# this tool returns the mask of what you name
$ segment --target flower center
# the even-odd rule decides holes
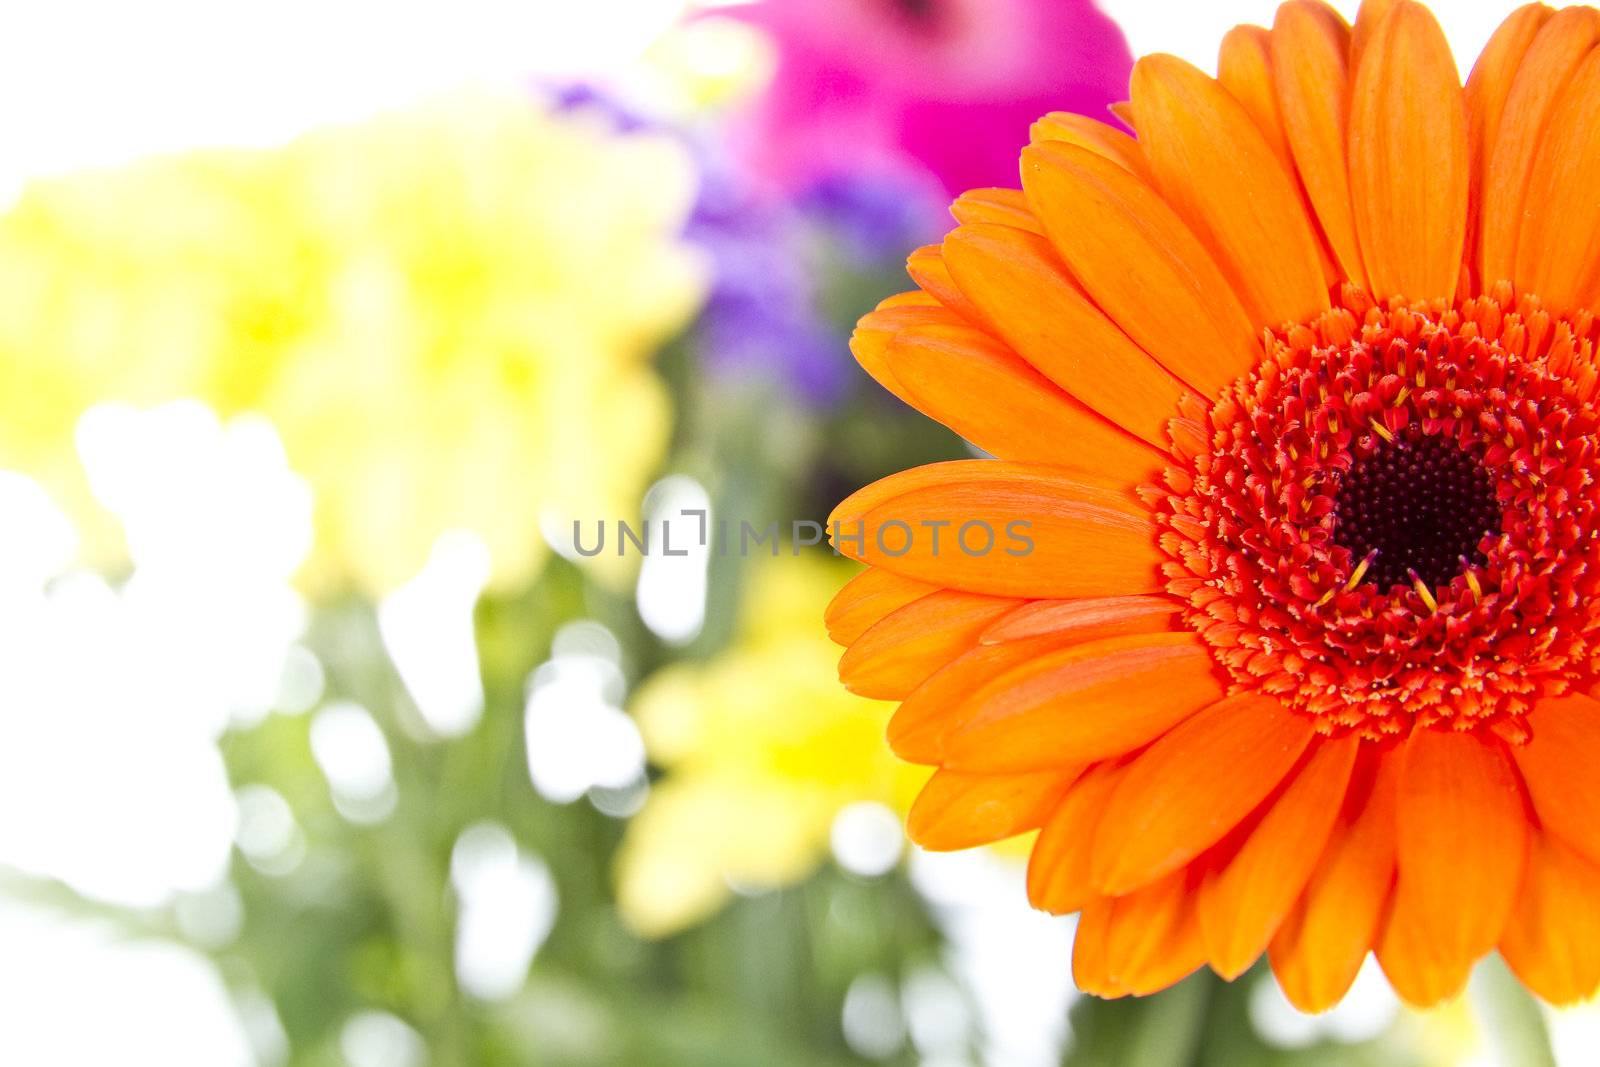
[[[1174,463],[1147,496],[1155,504],[1168,591],[1186,603],[1185,621],[1208,642],[1236,689],[1269,692],[1312,718],[1324,733],[1352,730],[1375,739],[1446,719],[1457,729],[1487,729],[1514,740],[1525,735],[1522,716],[1539,698],[1593,685],[1600,674],[1600,368],[1595,355],[1600,327],[1588,312],[1563,321],[1504,286],[1457,304],[1378,303],[1351,286],[1318,319],[1268,334],[1264,359],[1252,373],[1222,391],[1211,405],[1187,402],[1172,425]]]
[[[1428,588],[1446,585],[1470,566],[1482,566],[1486,558],[1479,544],[1500,529],[1500,514],[1492,482],[1478,454],[1461,446],[1453,437],[1425,436],[1413,428],[1358,462],[1345,474],[1335,496],[1334,539],[1358,560],[1371,560],[1365,578],[1386,592],[1397,584],[1409,586],[1420,580]]]

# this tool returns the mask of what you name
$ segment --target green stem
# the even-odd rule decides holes
[[[1486,1042],[1494,1052],[1496,1061],[1526,1067],[1556,1067],[1543,1009],[1514,976],[1499,957],[1495,956],[1483,962],[1474,973],[1470,987],[1471,1001],[1481,1021]]]
[[[1129,1043],[1121,1067],[1184,1067],[1192,1062],[1199,1044],[1211,993],[1209,975],[1201,972],[1147,1002],[1147,1011]]]

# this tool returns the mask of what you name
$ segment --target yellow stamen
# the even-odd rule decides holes
[[[1374,417],[1369,420],[1372,429],[1387,443],[1394,443],[1394,435]]]
[[[1350,591],[1360,584],[1371,565],[1378,555],[1378,550],[1373,549],[1361,560],[1352,572],[1344,587],[1344,591]]]
[[[1438,604],[1433,594],[1415,571],[1411,569],[1410,575],[1413,579],[1413,587],[1429,609],[1430,613],[1437,612]]]

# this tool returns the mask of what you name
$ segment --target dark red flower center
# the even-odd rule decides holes
[[[1396,585],[1411,586],[1420,579],[1428,589],[1447,584],[1468,568],[1485,564],[1483,542],[1498,533],[1502,524],[1492,481],[1477,450],[1464,448],[1453,438],[1425,435],[1414,425],[1367,457],[1357,462],[1342,479],[1335,494],[1333,538],[1357,560],[1371,560],[1365,578],[1386,592]]]

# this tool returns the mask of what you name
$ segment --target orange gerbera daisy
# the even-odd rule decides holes
[[[1589,996],[1600,983],[1600,598],[1600,411],[1595,347],[1600,277],[1600,12],[1525,5],[1496,32],[1464,87],[1430,11],[1407,0],[1365,3],[1352,30],[1324,3],[1296,0],[1279,8],[1272,30],[1241,26],[1223,39],[1217,80],[1168,55],[1140,61],[1122,115],[1138,138],[1073,114],[1042,118],[1021,155],[1022,189],[972,191],[954,203],[955,230],[908,262],[919,290],[889,299],[860,322],[852,349],[879,383],[994,456],[904,471],[855,493],[833,514],[835,546],[871,566],[840,593],[828,612],[846,684],[867,696],[902,700],[888,734],[901,757],[938,768],[910,814],[910,834],[929,849],[963,848],[1038,829],[1027,880],[1035,907],[1081,914],[1072,966],[1081,988],[1107,996],[1155,992],[1204,964],[1232,979],[1266,951],[1289,999],[1315,1011],[1341,998],[1370,949],[1406,1000],[1429,1005],[1460,991],[1475,960],[1496,947],[1529,987],[1554,1003]]]

